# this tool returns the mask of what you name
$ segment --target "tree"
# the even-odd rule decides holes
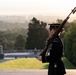
[[[21,34],[19,35],[18,35],[15,42],[14,47],[16,49],[22,50],[25,49],[25,40]]]
[[[27,35],[28,35],[25,48],[28,49],[35,49],[33,48],[42,49],[44,47],[45,43],[45,41],[48,36],[49,35],[47,30],[46,27],[47,24],[45,22],[37,20],[34,16],[31,21],[28,25],[29,26]]]
[[[4,50],[6,49],[6,45],[7,41],[6,38],[2,37],[0,39],[0,45],[4,46],[3,47],[3,51]]]
[[[64,26],[61,31],[60,36],[63,40],[65,33],[69,27],[70,26],[70,22],[69,24],[68,20]],[[60,24],[64,21],[61,19],[57,19],[57,23],[61,23]]]
[[[7,40],[5,48],[7,50],[13,50],[14,48],[14,42],[16,41],[10,41],[8,42]]]
[[[70,25],[66,33],[65,32],[64,41],[64,53],[67,58],[76,66],[76,23],[72,22],[71,24],[70,22]]]
[[[66,32],[71,23],[69,23],[68,20],[64,26],[64,29]],[[61,23],[60,24],[64,21],[61,19],[57,19],[57,23]]]

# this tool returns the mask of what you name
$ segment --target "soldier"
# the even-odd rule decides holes
[[[60,35],[57,35],[53,42],[49,45],[48,49],[49,51],[49,55],[45,56],[47,55],[39,56],[38,55],[37,59],[42,61],[44,63],[48,62],[49,63],[48,70],[48,75],[62,75],[66,74],[65,68],[63,63],[61,59],[63,55],[63,45],[61,40],[59,36]],[[47,39],[47,43],[51,43],[49,42],[51,38],[51,37],[54,33],[57,28],[58,28],[60,24],[55,24],[57,23],[53,24],[48,24],[50,25],[49,32],[50,36],[48,40]]]

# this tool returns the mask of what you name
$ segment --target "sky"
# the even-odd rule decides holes
[[[35,15],[39,14],[43,15],[42,14],[46,15],[44,14],[48,15],[46,14],[50,15],[48,14],[57,15],[65,15],[71,12],[71,11],[75,6],[76,8],[76,0],[0,0],[0,15],[24,15],[28,14],[26,15],[33,14],[37,14]]]

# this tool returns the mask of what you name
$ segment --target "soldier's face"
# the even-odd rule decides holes
[[[52,35],[54,34],[55,30],[53,29],[49,31],[49,34]]]

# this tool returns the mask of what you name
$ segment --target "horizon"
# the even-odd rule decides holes
[[[14,22],[14,20],[18,21],[19,19],[20,23],[22,20],[22,22],[29,21],[34,17],[39,20],[41,20],[47,22],[56,22],[58,18],[59,19],[60,19],[64,20],[68,15],[69,14],[62,16],[64,15],[54,15],[50,14],[52,15],[46,14],[41,14],[43,15],[39,14],[30,14],[28,15],[0,15],[0,20],[3,21],[4,20],[5,21],[6,19],[7,22],[13,20]],[[72,21],[76,20],[76,15],[74,15],[72,14],[69,19],[68,22],[72,22]]]

